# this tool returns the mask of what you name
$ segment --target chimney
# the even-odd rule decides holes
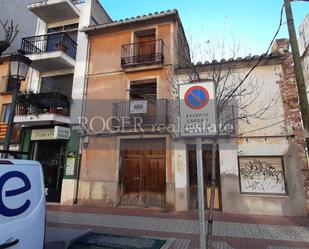
[[[271,49],[271,53],[275,53],[284,54],[289,51],[290,43],[289,44],[289,39],[288,39],[282,38],[284,39],[277,39],[275,40]]]

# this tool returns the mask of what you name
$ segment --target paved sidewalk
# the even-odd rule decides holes
[[[198,222],[196,218],[185,217],[179,218],[183,215],[169,215],[163,214],[153,215],[153,213],[148,213],[151,215],[146,216],[147,212],[142,216],[133,215],[129,210],[127,215],[120,209],[113,209],[116,211],[107,211],[104,213],[88,212],[86,207],[83,212],[72,209],[69,211],[56,211],[57,208],[48,208],[55,211],[48,211],[47,220],[49,226],[56,226],[66,228],[90,228],[95,231],[116,234],[162,238],[168,238],[169,246],[164,248],[191,249],[198,248]],[[231,217],[227,216],[228,221],[224,221],[224,217],[221,217],[220,221],[215,221],[213,231],[212,241],[214,241],[215,248],[230,249],[252,248],[255,249],[280,249],[303,248],[309,248],[309,224],[307,218],[289,218],[273,217],[269,217],[270,223],[273,218],[279,224],[259,224],[263,217],[259,220],[257,215],[253,219],[257,222],[240,222],[232,221]],[[301,222],[302,220],[302,225],[293,225]],[[120,215],[112,212],[116,212],[119,210]],[[139,213],[144,213],[141,209]]]

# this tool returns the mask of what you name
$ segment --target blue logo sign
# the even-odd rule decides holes
[[[206,106],[209,100],[209,94],[207,90],[203,87],[199,86],[193,86],[186,91],[184,98],[184,100],[187,106],[192,109],[201,109]]]
[[[24,193],[30,190],[31,188],[31,184],[29,179],[24,173],[16,171],[13,171],[6,173],[0,177],[0,215],[2,215],[8,217],[12,217],[17,216],[25,212],[29,207],[31,203],[29,199],[26,200],[24,204],[18,207],[14,208],[7,207],[3,201],[2,197],[3,195],[6,197],[10,198],[15,197]],[[7,181],[16,178],[21,179],[24,184],[24,186],[20,188],[4,191],[3,190],[4,187]]]

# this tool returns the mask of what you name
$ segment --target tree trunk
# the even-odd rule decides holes
[[[213,222],[214,201],[215,196],[216,178],[216,160],[217,144],[217,140],[215,137],[212,141],[212,146],[211,171],[211,176],[212,180],[211,185],[211,190],[210,203],[208,219],[207,234],[207,247],[208,249],[212,249],[213,247],[210,238],[212,234]]]

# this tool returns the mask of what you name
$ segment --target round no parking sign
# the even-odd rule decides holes
[[[184,98],[184,100],[187,106],[192,109],[201,109],[205,107],[208,104],[209,100],[209,94],[206,88],[205,88],[201,86],[193,86],[186,91]]]
[[[183,84],[179,86],[179,91],[180,123],[180,129],[181,127],[180,135],[185,137],[186,136],[193,136],[197,137],[202,136],[212,136],[217,134],[216,107],[214,82],[196,82],[194,83]]]

